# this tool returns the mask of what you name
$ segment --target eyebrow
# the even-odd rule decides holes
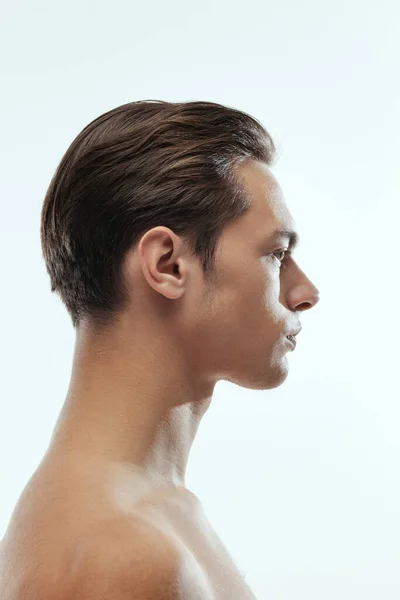
[[[300,241],[300,237],[298,233],[292,230],[286,229],[276,229],[270,237],[271,242],[278,240],[282,238],[289,238],[289,250],[293,250],[298,247]]]

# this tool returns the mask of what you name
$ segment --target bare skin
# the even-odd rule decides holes
[[[296,229],[277,180],[265,164],[249,160],[238,169],[252,193],[252,206],[244,215],[227,225],[217,248],[217,277],[210,282],[204,280],[200,261],[189,253],[181,238],[165,227],[156,227],[145,233],[137,247],[127,254],[123,267],[132,287],[131,304],[114,328],[100,334],[84,323],[77,330],[73,368],[67,396],[45,456],[26,487],[14,511],[2,545],[0,565],[0,590],[4,600],[43,598],[99,598],[109,576],[107,565],[123,553],[128,564],[143,553],[143,561],[129,570],[143,582],[143,592],[132,582],[132,595],[110,595],[116,599],[151,597],[145,588],[154,555],[171,575],[171,590],[158,598],[241,600],[255,598],[207,518],[198,498],[184,486],[188,457],[200,423],[211,402],[216,382],[223,379],[250,389],[271,389],[283,384],[288,374],[287,352],[292,348],[285,336],[300,328],[299,313],[316,305],[320,293],[289,254],[280,265],[288,245],[287,238],[271,239],[276,228]],[[93,583],[87,572],[101,564]]]

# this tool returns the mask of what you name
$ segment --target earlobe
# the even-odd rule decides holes
[[[150,286],[159,293],[170,299],[175,299],[181,296],[182,292],[182,281],[179,275],[179,269],[178,265],[174,265],[172,271],[168,272],[162,272],[157,270],[155,266],[155,271],[151,270],[148,273],[149,277],[146,278]]]
[[[139,244],[139,255],[143,274],[148,283],[154,290],[170,299],[175,299],[180,297],[183,293],[182,286],[182,269],[179,264],[178,254],[176,251],[179,245],[179,240],[175,238],[174,233],[162,227],[158,227],[146,232]],[[173,246],[175,242],[178,246]]]

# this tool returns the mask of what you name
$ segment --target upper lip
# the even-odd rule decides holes
[[[289,336],[293,336],[294,338],[301,330],[302,328],[301,325],[299,329],[288,334],[287,337]]]

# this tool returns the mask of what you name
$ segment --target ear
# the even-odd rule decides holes
[[[183,294],[186,275],[187,262],[183,255],[184,246],[182,240],[167,227],[159,226],[151,229],[143,235],[138,245],[138,255],[139,263],[145,278],[148,283],[154,290],[170,299],[175,299],[180,298]]]

